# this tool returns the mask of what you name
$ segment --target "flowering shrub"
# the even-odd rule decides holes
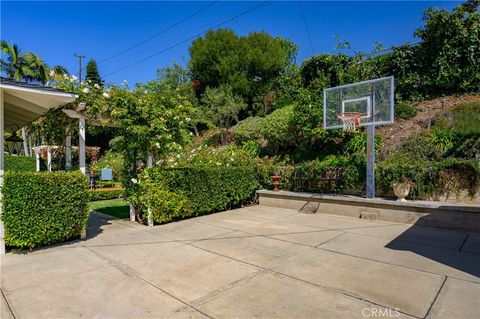
[[[256,164],[258,160],[245,150],[237,147],[233,145],[217,148],[201,145],[184,150],[184,152],[175,153],[171,155],[164,160],[159,161],[158,163],[166,167],[201,167],[210,166],[208,167],[222,166],[226,167],[235,166],[251,166]]]

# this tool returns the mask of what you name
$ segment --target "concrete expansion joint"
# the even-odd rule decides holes
[[[117,262],[99,253],[92,250],[87,247],[88,250],[92,252],[99,257],[110,263],[114,267],[123,273],[129,276],[147,284],[173,298],[180,302],[186,306],[202,314],[209,318],[214,319],[210,315],[200,310],[196,307],[176,296],[172,294],[158,286],[152,283],[139,275],[127,266]]]
[[[440,294],[449,276],[444,276],[443,282],[442,283],[440,287],[432,301],[424,318],[428,318],[432,308]]]
[[[438,276],[445,276],[443,274],[424,270],[422,269],[411,267],[406,266],[392,263],[374,259],[368,258],[362,256],[358,256],[345,253],[333,250],[328,249],[323,247],[317,247],[316,249],[327,251],[333,253],[342,255],[361,259],[381,264],[389,265],[398,267],[417,271],[429,274],[437,275]],[[460,278],[455,276],[447,276],[453,279],[460,280],[476,284],[480,284],[479,282],[469,280]]]
[[[260,266],[231,257],[200,247],[196,246],[192,244],[186,244],[207,252],[220,256],[245,264],[255,267],[262,270],[266,273],[270,273],[294,280],[300,282],[332,292],[337,293],[342,295],[369,303],[374,305],[394,310],[390,306],[381,304],[364,298],[353,293],[338,289],[326,286],[321,285],[304,280],[280,272],[272,269],[279,266],[286,262],[279,263],[269,268]],[[412,316],[419,319],[424,319],[405,312],[399,311],[400,312],[407,315]],[[302,255],[303,251],[296,255],[297,256]]]
[[[467,234],[464,239],[458,250],[458,251],[462,251],[463,248],[466,242],[469,237],[469,234]]]
[[[8,312],[9,312],[14,319],[18,317],[16,316],[12,306],[7,297],[3,289],[3,288],[0,287],[0,291],[5,302],[7,307]]]
[[[323,242],[316,245],[314,248],[317,248],[328,243],[329,242],[337,239],[345,234],[346,234],[346,232],[342,232],[342,233]]]
[[[268,270],[261,269],[249,275],[231,283],[217,290],[211,292],[206,295],[199,298],[190,302],[191,305],[197,307],[204,303],[209,301],[222,294],[223,294],[236,287],[240,287],[247,284],[252,280],[256,278],[264,275],[268,273]]]

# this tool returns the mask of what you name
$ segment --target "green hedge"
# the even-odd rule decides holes
[[[225,210],[233,205],[238,205],[243,201],[251,199],[259,185],[257,173],[255,167],[214,167],[167,169],[158,167],[145,170],[140,180],[141,198],[142,205],[151,209],[155,222],[161,223],[191,216],[195,216],[221,210]]]
[[[35,159],[34,157],[21,156],[5,155],[5,161],[4,163],[5,167],[5,171],[26,171],[35,172],[36,168],[36,164]]]
[[[345,156],[335,156],[331,155],[322,160],[316,160],[304,162],[295,166],[293,171],[284,182],[287,183],[290,190],[300,192],[340,193],[351,190],[360,190],[364,189],[365,171],[366,164],[364,158],[359,156],[343,157]]]
[[[5,244],[12,247],[29,248],[61,242],[79,236],[88,219],[87,208],[88,198],[88,186],[86,177],[79,172],[64,173],[6,172],[4,177],[3,196],[3,211],[2,218],[5,229]]]
[[[124,189],[97,189],[93,190],[89,190],[90,197],[90,201],[94,201],[105,200],[113,199],[122,198],[124,194]]]
[[[480,161],[455,158],[450,158],[439,161],[412,161],[408,158],[396,158],[398,159],[383,162],[378,165],[376,171],[376,178],[377,188],[386,193],[392,193],[392,183],[400,181],[408,181],[412,183],[412,189],[409,196],[412,199],[423,198],[427,198],[432,195],[441,195],[447,193],[456,193],[463,190],[467,191],[473,196],[480,188]]]

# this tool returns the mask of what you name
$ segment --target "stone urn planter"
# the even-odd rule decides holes
[[[280,176],[276,175],[272,176],[271,177],[273,182],[272,183],[273,187],[274,186],[273,192],[274,191],[278,192],[279,191],[278,186],[280,185],[279,178],[280,180]]]
[[[405,202],[406,200],[405,198],[408,196],[411,189],[411,183],[407,182],[398,182],[392,184],[395,196],[396,196],[398,201]]]

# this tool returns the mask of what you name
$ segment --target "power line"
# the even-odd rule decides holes
[[[114,71],[107,74],[103,76],[105,78],[109,76],[131,67],[147,60],[160,54],[170,50],[182,44],[192,40],[200,36],[208,31],[213,28],[217,28],[228,22],[232,21],[241,16],[249,13],[268,3],[273,0],[269,0],[261,3],[257,5],[239,13],[234,16],[219,23],[215,25],[210,27],[203,31],[187,38],[176,43],[168,47],[150,55],[142,59],[132,63]]]
[[[147,42],[173,28],[204,11],[218,2],[218,0],[216,0],[203,7],[189,15],[171,25],[167,27],[147,38],[121,51],[111,56],[101,60],[96,64],[100,64],[110,60],[143,44]]]
[[[303,9],[302,1],[298,1],[299,6],[301,15],[307,35],[310,46],[312,53],[313,55],[314,53],[314,49],[310,33],[306,20]]]

